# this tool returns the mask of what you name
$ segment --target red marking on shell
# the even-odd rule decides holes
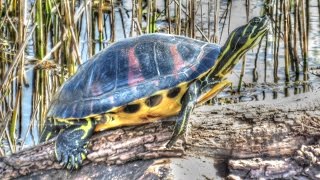
[[[170,49],[171,54],[173,58],[174,66],[174,73],[176,73],[180,71],[181,69],[185,67],[186,63],[184,62],[177,49],[177,46],[171,46]]]
[[[129,49],[128,54],[129,67],[128,78],[128,84],[131,86],[133,86],[142,81],[144,81],[144,78],[141,73],[141,70],[139,62],[136,56],[135,55],[134,51],[134,47],[133,47]]]

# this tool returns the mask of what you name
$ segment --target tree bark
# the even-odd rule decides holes
[[[320,95],[316,91],[286,98],[268,101],[241,103],[232,105],[214,106],[203,106],[196,108],[191,117],[185,143],[179,140],[175,148],[167,149],[162,146],[171,138],[173,122],[164,121],[136,127],[129,127],[108,131],[95,135],[90,141],[88,160],[84,161],[84,167],[71,174],[54,161],[53,141],[49,142],[0,159],[0,179],[19,177],[27,174],[26,178],[39,177],[51,178],[62,177],[76,178],[81,176],[94,177],[100,177],[106,179],[111,179],[115,177],[122,179],[166,178],[173,179],[179,175],[188,173],[176,173],[183,169],[195,173],[204,178],[214,178],[218,175],[226,176],[230,179],[236,179],[240,178],[247,179],[260,177],[269,178],[295,178],[299,177],[318,178],[319,162],[320,149],[316,144],[318,143],[320,120]],[[183,156],[183,159],[171,158]],[[212,173],[214,168],[218,172]],[[188,164],[193,164],[189,168]],[[155,158],[159,160],[150,160]]]

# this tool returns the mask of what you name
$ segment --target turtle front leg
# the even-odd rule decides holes
[[[181,103],[181,110],[178,116],[174,129],[173,134],[170,140],[167,144],[166,147],[168,148],[172,147],[172,146],[183,133],[185,132],[190,114],[193,110],[197,102],[197,100],[199,96],[201,84],[201,81],[197,80],[196,81],[192,83],[189,87],[187,91],[182,98]]]
[[[82,162],[86,157],[87,153],[86,147],[88,142],[88,140],[92,135],[95,127],[94,120],[90,119],[91,118],[87,118],[85,119],[81,119],[77,121],[73,121],[73,124],[71,125],[58,135],[55,145],[55,154],[57,159],[62,165],[67,167],[67,169],[78,169],[80,166]]]

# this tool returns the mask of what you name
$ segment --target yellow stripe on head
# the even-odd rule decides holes
[[[261,17],[256,17],[249,21],[249,23],[234,30],[229,37],[225,44],[220,51],[222,51],[217,61],[213,67],[210,71],[208,77],[212,78],[217,77],[222,78],[231,71],[233,67],[237,64],[239,60],[246,52],[257,44],[261,38],[266,32],[268,28],[269,19],[266,15]]]

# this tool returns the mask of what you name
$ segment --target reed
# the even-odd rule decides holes
[[[289,70],[289,47],[288,42],[289,44],[288,38],[289,34],[288,27],[289,29],[288,24],[289,13],[288,8],[288,2],[290,1],[282,0],[280,2],[282,5],[282,11],[284,19],[283,25],[284,35],[284,39],[285,63],[285,82],[288,83],[289,83],[290,79]]]
[[[168,22],[168,32],[167,30],[168,34],[171,34],[172,30],[171,32],[172,28],[171,18],[170,7],[170,1],[169,0],[165,0],[166,6],[165,10],[166,14],[166,19]]]
[[[220,1],[218,0],[213,1],[215,2],[214,19],[214,32],[213,41],[211,42],[218,43],[218,35],[219,27],[218,29],[219,25],[219,19]]]
[[[267,60],[268,45],[267,36],[268,38],[268,32],[266,36],[265,35],[265,40],[264,55],[264,59],[263,57],[264,61],[264,83],[267,83],[267,75],[268,71],[267,68],[268,70],[267,66],[268,68],[267,63],[268,65]]]
[[[279,77],[278,77],[279,59],[279,51],[280,35],[281,31],[280,30],[280,26],[282,15],[281,13],[279,16],[278,12],[279,6],[280,1],[276,1],[275,15],[273,19],[274,19],[273,28],[275,32],[274,35],[274,39],[275,39],[273,44],[274,49],[273,50],[273,56],[274,62],[273,73],[274,83],[278,83]]]
[[[252,82],[256,83],[258,81],[259,75],[257,70],[258,66],[258,61],[260,49],[261,49],[262,41],[261,41],[258,46],[257,53],[255,55],[254,63],[254,67],[252,73],[253,71],[253,76],[252,74],[253,79]]]
[[[230,25],[231,15],[232,1],[230,0],[228,0],[226,9],[221,18],[219,22],[220,25],[221,23],[222,18],[223,20],[221,31],[219,42],[219,43],[221,42],[222,34],[224,30],[226,24],[227,18],[228,17],[229,17],[228,22],[228,36],[230,33]]]
[[[174,32],[178,35],[182,34],[181,33],[181,11],[182,7],[181,4],[181,0],[178,0],[178,2],[175,1],[175,16],[176,32]]]
[[[110,37],[111,36],[110,40],[111,38],[111,42],[115,42],[116,38],[115,25],[115,11],[114,4],[114,0],[110,0],[111,2],[111,14],[109,15],[110,17],[111,33]]]
[[[241,87],[245,71],[246,63],[246,56],[243,56],[242,61],[242,65],[240,74],[239,78],[238,87],[238,94],[241,90]],[[249,20],[249,14],[250,4],[250,0],[246,0],[246,19],[248,23]]]
[[[246,63],[246,58],[245,54],[242,58],[242,63],[241,70],[239,78],[238,86],[237,90],[239,94],[241,91],[242,84],[245,71]]]
[[[295,71],[296,81],[299,81],[300,69],[299,59],[298,54],[298,24],[299,12],[298,8],[299,0],[295,0],[294,7],[294,24],[293,41],[293,54],[295,61]]]
[[[303,60],[303,80],[306,81],[309,79],[308,72],[308,60],[307,62],[308,56],[308,45],[307,30],[308,24],[307,26],[305,11],[306,7],[305,6],[305,1],[300,1],[300,12],[301,18],[300,16],[301,22],[301,28],[302,44],[302,48],[303,56],[302,54]]]

